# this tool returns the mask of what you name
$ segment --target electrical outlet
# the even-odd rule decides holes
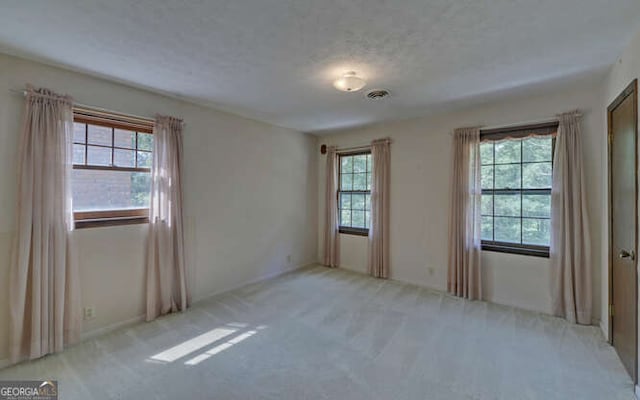
[[[287,257],[287,263],[289,266],[292,262],[292,257],[293,256],[289,255]]]
[[[83,315],[85,320],[89,320],[94,319],[96,314],[95,307],[96,306],[87,306],[89,307],[85,307],[83,311]]]
[[[433,276],[435,272],[434,268],[433,267],[429,267],[428,270],[428,274],[429,276]]]

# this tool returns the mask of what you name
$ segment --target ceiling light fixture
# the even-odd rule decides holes
[[[359,90],[363,88],[367,83],[360,77],[356,76],[356,72],[351,71],[346,73],[340,78],[334,81],[334,87],[341,91],[350,92],[354,92]]]

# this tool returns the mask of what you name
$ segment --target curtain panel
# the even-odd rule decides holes
[[[327,151],[326,168],[326,174],[325,213],[324,244],[323,265],[330,267],[337,267],[339,264],[339,237],[338,232],[339,228],[337,195],[339,174],[339,157],[335,146],[329,146]]]
[[[452,178],[450,195],[451,203],[449,222],[448,277],[448,292],[454,295],[470,299],[482,299],[481,266],[481,180],[480,157],[480,128],[463,128],[455,130],[453,140],[452,169]]]
[[[73,130],[72,99],[47,90],[28,87],[26,98],[25,113],[19,151],[17,230],[12,255],[9,290],[10,324],[10,357],[12,362],[37,358],[50,353],[62,351],[65,346],[78,341],[81,327],[78,271],[70,251],[73,219],[70,185],[70,176],[72,165],[72,140]]]
[[[371,206],[371,225],[369,231],[369,245],[368,270],[371,275],[378,278],[388,278],[390,273],[389,234],[390,229],[389,225],[390,203],[390,139],[386,138],[373,141],[371,145],[372,161]]]
[[[149,213],[150,217],[146,259],[146,319],[149,321],[168,313],[187,310],[191,302],[184,251],[183,213],[182,209],[183,199],[181,175],[182,161],[182,135],[183,125],[182,120],[165,116],[158,116],[155,121],[150,207]]]
[[[560,122],[555,147],[552,183],[551,226],[551,235],[550,256],[552,275],[552,303],[554,314],[574,323],[590,325],[592,316],[592,278],[590,250],[590,243],[582,153],[581,122],[580,114],[576,111],[559,115]]]

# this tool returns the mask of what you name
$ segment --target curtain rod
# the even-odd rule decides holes
[[[558,114],[551,118],[530,121],[507,124],[488,126],[480,126],[480,130],[483,131],[503,129],[516,128],[522,126],[555,123],[559,122],[559,118],[561,114]],[[578,111],[576,115],[582,118],[583,114]],[[450,131],[448,135],[453,135],[455,131]]]
[[[337,148],[336,151],[337,154],[361,150],[366,150],[371,148],[371,145],[360,145],[362,146],[357,146],[345,148]],[[328,146],[326,144],[322,144],[320,148],[320,153],[324,155],[328,152],[327,151]]]
[[[525,122],[520,122],[516,123],[499,125],[487,126],[481,126],[479,129],[484,130],[505,129],[514,128],[521,126],[534,125],[552,123],[558,122],[560,120],[556,117],[552,118]]]
[[[360,145],[362,146],[357,146],[342,148],[337,148],[336,151],[337,153],[341,153],[353,151],[363,150],[370,149],[371,147],[371,145]]]
[[[541,124],[559,122],[560,116],[563,114],[556,114],[555,116],[547,119],[538,120],[525,122],[521,122],[509,124],[490,126],[481,126],[481,130],[505,129],[518,127],[521,126]],[[578,110],[574,110],[575,114],[579,117],[581,117],[584,115]]]
[[[341,154],[339,153],[353,152],[361,150],[367,150],[371,149],[371,144],[366,144],[368,145],[361,145],[336,149],[336,153]],[[322,144],[321,147],[321,154],[326,154],[328,146],[326,144]],[[392,142],[390,138],[385,138],[380,140],[386,140],[390,143]]]
[[[131,117],[138,119],[144,120],[150,122],[155,122],[156,119],[145,116],[140,116],[127,113],[122,113],[100,107],[79,103],[74,102],[74,106],[76,106],[79,108],[84,108],[102,112],[111,113],[117,113],[124,114]],[[28,92],[26,90],[14,89],[9,89],[10,92],[21,95],[26,96]]]

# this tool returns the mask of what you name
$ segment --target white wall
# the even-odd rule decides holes
[[[604,89],[604,100],[602,106],[603,114],[605,114],[603,122],[603,129],[607,131],[606,109],[621,92],[635,79],[640,78],[640,30],[632,39],[618,60],[612,67],[607,77]],[[603,231],[602,244],[604,250],[602,254],[602,262],[604,266],[602,273],[602,295],[601,302],[604,310],[608,305],[609,289],[608,263],[609,259],[608,246],[609,224],[607,211],[609,206],[607,197],[605,207],[603,207],[603,217],[605,224]],[[609,328],[609,322],[608,318],[602,318],[602,329],[608,336]],[[603,175],[603,189],[608,192],[608,173]],[[640,313],[640,304],[638,309]],[[640,324],[640,316],[638,320]]]
[[[603,189],[602,183],[604,134],[601,107],[602,78],[558,88],[552,92],[517,98],[508,98],[501,102],[487,104],[465,111],[383,124],[341,132],[318,138],[318,144],[333,144],[344,147],[366,144],[374,138],[392,137],[391,154],[391,278],[441,290],[446,290],[447,270],[447,248],[451,142],[451,132],[458,127],[477,125],[496,126],[546,120],[561,112],[579,108],[584,115],[583,129],[587,187],[589,199],[588,209],[593,243],[594,276],[594,322],[599,322],[600,314],[602,221]],[[483,252],[483,287],[486,300],[551,314],[549,259],[489,252]],[[367,250],[367,237],[341,235],[341,262],[343,267],[366,272]],[[318,159],[319,171],[319,205],[323,205],[325,156]],[[319,256],[323,250],[322,235],[324,222],[321,206],[319,216]]]
[[[0,54],[0,365],[7,355],[8,339],[8,277],[10,245],[15,228],[17,151],[24,99],[8,90],[20,89],[29,83],[73,95],[78,102],[125,113],[152,116],[157,112],[184,118],[186,125],[184,136],[184,188],[187,261],[193,272],[194,298],[198,299],[316,261],[317,189],[315,139],[310,136],[246,119],[104,80]],[[96,319],[84,322],[84,335],[140,317],[144,310],[143,261],[144,225],[75,230],[84,306],[96,306]]]

